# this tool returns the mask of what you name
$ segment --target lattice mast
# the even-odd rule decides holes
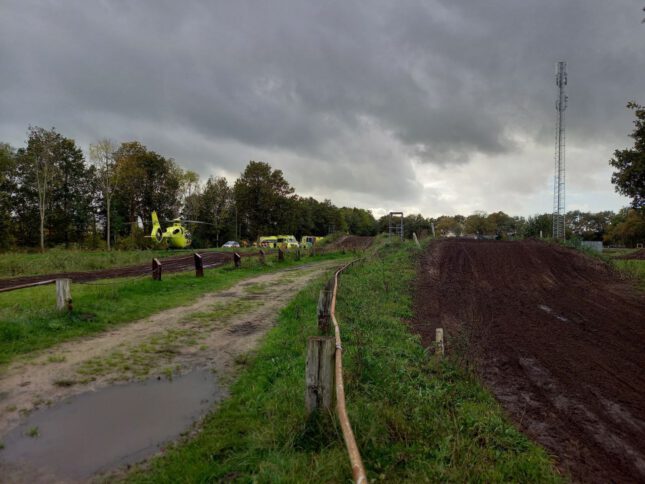
[[[565,92],[565,87],[567,83],[566,62],[559,61],[556,65],[556,83],[559,91],[556,106],[557,115],[556,120],[556,127],[554,181],[553,218],[553,239],[565,240],[565,183],[566,175],[565,152],[565,118],[564,113],[566,109],[568,98]]]

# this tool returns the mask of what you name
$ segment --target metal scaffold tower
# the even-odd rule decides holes
[[[565,153],[565,120],[564,113],[566,109],[568,98],[565,93],[565,87],[567,83],[566,62],[557,62],[556,69],[556,84],[559,90],[559,94],[556,103],[556,112],[557,110],[556,125],[554,183],[553,214],[553,239],[565,240],[565,180],[566,176]]]
[[[388,236],[397,235],[403,240],[404,236],[403,212],[389,212],[389,219]]]

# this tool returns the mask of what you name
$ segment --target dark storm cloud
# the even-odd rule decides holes
[[[307,191],[355,191],[373,198],[412,204],[421,188],[408,159],[442,166],[463,165],[479,153],[493,157],[523,152],[522,139],[550,147],[553,137],[554,63],[567,59],[570,73],[569,143],[612,145],[623,141],[630,122],[624,103],[645,98],[645,27],[641,25],[639,1],[576,0],[477,1],[381,1],[166,2],[150,1],[56,2],[5,1],[0,12],[0,134],[4,140],[21,145],[27,124],[56,125],[64,134],[86,143],[107,135],[121,140],[137,138],[207,175],[215,166],[234,174],[253,156],[270,157]],[[312,177],[311,166],[318,167],[318,176]]]

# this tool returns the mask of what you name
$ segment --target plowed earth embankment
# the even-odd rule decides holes
[[[515,242],[448,240],[431,244],[422,258],[415,297],[416,312],[414,326],[427,346],[433,340],[435,327],[443,327],[447,335],[447,352],[466,355],[517,425],[556,456],[559,466],[579,482],[645,482],[645,295],[619,277],[605,264],[572,250],[535,241]]]

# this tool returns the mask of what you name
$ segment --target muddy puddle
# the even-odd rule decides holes
[[[4,449],[0,450],[0,473],[2,482],[74,482],[86,480],[93,475],[142,460],[163,448],[164,443],[177,438],[224,396],[212,372],[207,370],[197,370],[170,380],[165,379],[111,386],[96,392],[88,392],[34,412],[25,421],[2,438]]]

